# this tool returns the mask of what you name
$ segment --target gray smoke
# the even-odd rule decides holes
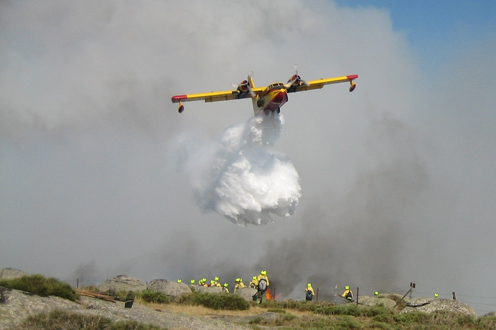
[[[406,233],[405,222],[410,216],[409,204],[416,200],[428,186],[429,178],[426,166],[416,151],[419,143],[411,129],[397,119],[386,114],[374,121],[367,143],[370,158],[363,159],[363,169],[346,195],[342,198],[334,198],[330,195],[323,197],[302,215],[303,222],[300,230],[293,236],[267,246],[266,253],[257,263],[259,268],[266,268],[273,276],[274,282],[284,295],[301,294],[304,282],[311,281],[315,287],[320,287],[324,295],[329,295],[335,283],[342,285],[359,285],[373,291],[396,290],[398,284],[399,268],[402,263],[401,257],[404,253],[402,238]]]

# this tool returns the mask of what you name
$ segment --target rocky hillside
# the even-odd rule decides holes
[[[18,330],[23,320],[30,316],[40,313],[48,313],[55,310],[62,310],[87,315],[104,317],[114,321],[120,321],[133,320],[141,323],[150,324],[169,329],[202,329],[206,330],[223,329],[251,329],[253,320],[264,323],[266,329],[271,322],[275,327],[281,318],[291,323],[292,316],[288,317],[275,313],[270,313],[259,308],[242,318],[231,317],[228,314],[216,317],[194,316],[162,310],[156,310],[136,303],[130,308],[126,308],[124,302],[103,300],[91,297],[83,296],[76,302],[53,296],[43,297],[17,290],[0,287],[0,330]],[[476,320],[477,316],[473,308],[462,302],[456,300],[424,298],[402,301],[402,308],[400,313],[396,308],[394,313],[390,312],[397,304],[401,296],[397,294],[382,294],[375,297],[360,296],[358,305],[365,306],[384,306],[390,315],[386,317],[390,321],[394,320],[393,313],[399,316],[413,312],[422,312],[428,314],[439,312],[452,312],[456,315]],[[159,279],[146,283],[138,279],[123,275],[119,275],[101,284],[98,288],[100,292],[115,293],[121,291],[138,291],[149,290],[162,293],[170,297],[178,297],[185,293],[192,293],[192,288],[184,283]],[[13,269],[0,269],[0,279],[21,277],[29,274]],[[245,288],[237,293],[247,300],[251,300],[255,289]],[[214,293],[221,293],[220,288],[192,287],[194,291]],[[312,320],[325,316],[320,316],[310,313],[307,319]],[[494,318],[494,313],[486,316]],[[489,320],[496,325],[496,320]]]
[[[132,308],[125,308],[124,302],[110,302],[99,299],[81,296],[79,303],[73,302],[57,297],[42,297],[15,290],[3,290],[4,303],[0,303],[0,329],[5,330],[17,329],[24,319],[31,315],[42,313],[46,313],[57,309],[108,318],[114,321],[134,320],[146,324],[151,324],[170,329],[222,330],[235,329],[245,329],[247,328],[219,320],[203,317],[196,317],[165,311],[158,311],[139,304],[133,304]]]

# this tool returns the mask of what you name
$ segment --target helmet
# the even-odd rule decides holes
[[[243,279],[241,278],[239,278],[239,282],[243,282]]]
[[[219,280],[219,277],[215,276],[217,277],[214,277],[214,280],[217,281]]]
[[[182,279],[180,278],[176,281],[179,283],[183,282],[182,281]]]
[[[344,290],[349,290],[351,288],[348,286],[343,287],[346,289]]]
[[[374,295],[378,295],[379,293],[380,292],[376,291],[375,290]]]
[[[190,284],[195,284],[195,280],[193,278],[191,281],[190,279]]]
[[[439,295],[436,293],[434,295],[435,298],[438,298]]]
[[[240,278],[236,278],[235,281],[235,282],[239,282],[240,280]]]
[[[211,280],[210,283],[212,284],[216,281],[213,280]]]
[[[260,274],[265,276],[267,274],[266,270],[262,270]]]
[[[257,276],[253,276],[252,279],[252,280],[256,280],[257,278]]]
[[[311,287],[312,285],[313,284],[309,283],[308,282],[307,287]]]
[[[224,287],[228,287],[228,283],[224,283],[223,287],[224,285]]]

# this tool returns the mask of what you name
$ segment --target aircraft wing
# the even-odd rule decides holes
[[[354,90],[356,86],[353,80],[359,77],[357,75],[349,75],[345,76],[330,78],[321,79],[303,82],[296,86],[292,86],[286,91],[291,92],[296,92],[312,90],[316,89],[320,89],[324,87],[324,85],[331,84],[346,82],[350,82],[350,89],[349,87],[350,92]]]
[[[184,108],[181,102],[192,101],[198,101],[203,100],[206,102],[212,102],[232,100],[250,98],[254,96],[248,91],[241,91],[237,89],[235,90],[213,92],[193,94],[177,95],[172,97],[172,103],[180,103],[179,109],[179,113],[183,112]],[[256,95],[260,94],[263,90],[263,88],[254,88],[250,90]]]

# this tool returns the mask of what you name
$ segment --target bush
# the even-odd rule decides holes
[[[43,313],[31,316],[24,320],[20,327],[24,330],[58,330],[62,329],[71,330],[149,330],[159,330],[164,329],[156,326],[141,324],[135,321],[126,321],[112,322],[110,319],[98,316],[86,316],[81,314],[59,310],[55,310],[48,314]]]
[[[159,292],[148,290],[144,290],[146,291],[139,292],[135,294],[135,297],[139,298],[149,303],[170,303],[172,299],[168,296],[161,292]]]
[[[74,301],[80,297],[69,284],[62,282],[55,278],[46,278],[42,275],[36,274],[34,275],[29,275],[14,279],[0,280],[0,285],[9,288],[28,292],[42,296],[57,296]]]
[[[192,298],[191,303],[194,305],[202,305],[205,307],[217,310],[245,310],[249,309],[250,305],[245,299],[240,296],[235,294],[221,293],[192,293]]]
[[[400,314],[393,317],[396,322],[402,324],[408,325],[409,324],[415,323],[422,324],[428,320],[430,318],[428,314],[421,312],[410,312],[408,313]]]
[[[346,329],[361,329],[362,325],[360,321],[356,318],[352,316],[348,315],[343,315],[345,316],[340,316],[337,321],[337,324],[339,328]]]
[[[289,299],[290,300],[275,301],[277,300],[268,300],[260,305],[254,301],[254,306],[260,306],[265,308],[288,309],[292,309],[304,312],[305,311],[314,311],[319,308],[324,307],[336,306],[335,304],[328,302],[323,301],[321,302],[317,302],[297,301]]]
[[[327,315],[340,315],[359,316],[362,314],[360,308],[353,304],[346,304],[348,305],[326,306],[319,307],[315,309],[315,313]]]

